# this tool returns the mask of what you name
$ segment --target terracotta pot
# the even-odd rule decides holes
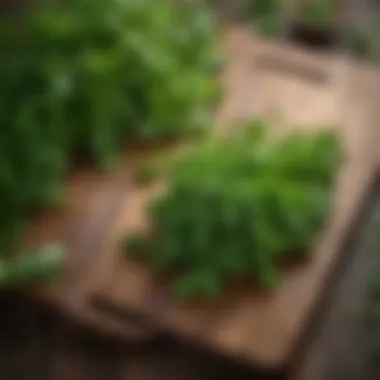
[[[322,24],[315,24],[303,21],[295,21],[291,27],[290,32],[290,38],[295,41],[311,47],[323,49],[333,47],[337,43],[339,36],[339,30],[336,25],[328,24],[320,25]]]

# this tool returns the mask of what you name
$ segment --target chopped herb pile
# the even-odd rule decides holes
[[[340,162],[340,152],[337,135],[331,130],[313,133],[295,132],[275,140],[268,136],[267,129],[262,123],[253,123],[241,127],[224,139],[207,141],[176,161],[168,174],[168,191],[147,205],[152,228],[145,233],[125,236],[124,247],[127,253],[143,255],[154,268],[164,272],[176,273],[173,282],[174,292],[182,297],[219,295],[228,280],[244,277],[251,277],[264,287],[271,288],[278,283],[278,267],[282,262],[300,257],[310,246],[316,233],[320,230],[328,212],[334,176]]]

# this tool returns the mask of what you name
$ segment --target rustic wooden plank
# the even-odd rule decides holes
[[[125,351],[122,360],[122,365],[119,380],[184,380],[205,379],[209,378],[206,367],[203,359],[190,350],[184,349],[184,347],[164,341],[142,348],[129,347],[129,350]]]
[[[362,112],[348,96],[352,91],[349,79],[354,73],[350,62],[337,56],[317,55],[309,56],[293,47],[265,43],[240,34],[237,38],[241,45],[232,44],[236,50],[234,56],[240,66],[230,82],[232,97],[219,114],[218,125],[222,125],[225,117],[229,122],[235,119],[258,115],[272,120],[281,134],[297,125],[303,128],[318,128],[327,124],[336,125],[342,137],[346,152],[346,159],[336,183],[335,205],[330,219],[308,263],[292,269],[284,275],[283,282],[273,295],[260,295],[248,287],[238,290],[230,289],[221,300],[205,303],[180,303],[171,298],[165,287],[154,279],[150,271],[132,260],[123,259],[119,250],[120,233],[137,229],[147,223],[143,207],[153,191],[131,188],[126,198],[123,211],[111,230],[103,258],[103,277],[110,270],[110,276],[99,289],[99,296],[128,311],[137,314],[166,331],[172,332],[211,349],[259,364],[269,369],[280,368],[289,360],[325,287],[326,281],[341,257],[341,247],[350,232],[350,228],[370,187],[375,171],[375,162],[373,150],[373,129],[356,114]],[[287,75],[281,72],[255,67],[254,62],[263,53],[282,59],[302,61],[304,65],[316,65],[325,72],[328,79],[323,85],[292,75]]]
[[[88,336],[84,336],[76,329],[66,321],[59,318],[55,320],[55,330],[53,338],[50,344],[50,358],[49,362],[50,370],[45,378],[56,380],[78,379],[85,380],[105,380],[103,379],[118,380],[120,352],[118,345],[111,344],[106,340],[89,340]]]
[[[347,247],[348,255],[337,280],[336,290],[330,294],[322,313],[320,326],[314,334],[311,345],[302,353],[299,361],[294,364],[291,379],[297,380],[369,379],[378,379],[378,371],[373,361],[373,342],[378,342],[377,328],[373,329],[369,320],[372,286],[379,263],[379,257],[373,243],[377,240],[378,230],[379,204],[378,187],[373,199],[369,200],[363,220],[353,240],[353,244]]]

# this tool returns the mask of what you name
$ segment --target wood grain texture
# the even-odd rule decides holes
[[[54,212],[43,212],[31,222],[22,245],[26,247],[34,247],[50,241],[58,242],[64,245],[66,249],[66,254],[60,276],[57,280],[48,285],[36,286],[26,290],[30,295],[57,309],[62,313],[74,319],[78,323],[101,332],[121,335],[132,340],[145,340],[145,329],[139,330],[138,326],[129,326],[125,321],[119,324],[111,318],[93,309],[88,300],[95,282],[92,273],[97,265],[104,241],[114,218],[118,216],[120,203],[123,199],[128,187],[128,174],[129,166],[121,165],[125,169],[108,175],[84,170],[78,170],[67,179],[64,192],[67,202],[63,208]]]
[[[326,281],[341,257],[341,248],[368,192],[375,173],[376,163],[373,140],[373,125],[366,120],[368,112],[352,95],[355,91],[354,81],[350,80],[355,73],[353,65],[346,59],[336,56],[311,55],[287,46],[264,42],[258,38],[252,38],[240,30],[236,30],[227,37],[227,46],[231,52],[232,62],[226,76],[227,98],[216,119],[218,127],[228,126],[231,121],[254,116],[260,116],[273,122],[278,132],[282,133],[295,127],[316,129],[328,125],[336,126],[341,134],[346,154],[345,161],[336,182],[335,203],[330,219],[307,263],[286,272],[280,287],[271,295],[261,295],[246,286],[242,289],[228,289],[222,299],[206,303],[180,303],[172,298],[163,283],[154,278],[148,268],[141,266],[132,260],[122,258],[119,249],[120,233],[143,228],[147,221],[143,209],[153,190],[143,190],[131,187],[126,195],[123,210],[111,228],[98,271],[98,278],[107,278],[99,287],[98,296],[131,313],[137,313],[141,318],[164,330],[172,332],[211,349],[262,365],[267,368],[278,368],[284,366],[290,358],[325,287]],[[274,60],[282,60],[318,70],[326,75],[326,82],[321,84],[292,73],[255,64],[264,54]]]

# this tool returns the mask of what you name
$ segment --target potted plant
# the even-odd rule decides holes
[[[291,38],[309,46],[320,48],[330,47],[336,44],[339,36],[339,31],[343,20],[342,16],[344,16],[344,0],[337,0],[333,1],[329,0],[302,0],[296,3],[297,7],[295,18],[290,27],[290,32]]]

